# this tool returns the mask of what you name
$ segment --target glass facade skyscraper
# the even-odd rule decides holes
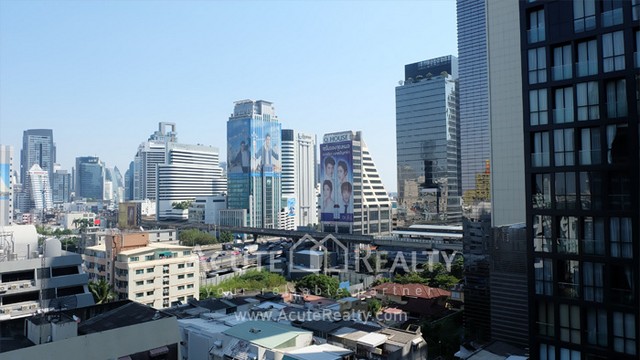
[[[270,228],[276,228],[278,224],[278,215],[282,207],[281,202],[282,198],[281,179],[282,169],[281,146],[281,126],[276,115],[272,103],[264,100],[242,100],[234,103],[234,111],[227,123],[227,149],[228,209],[246,209],[248,218],[246,222],[248,226]]]
[[[461,162],[461,172],[462,176],[461,189],[465,206],[469,206],[476,202],[489,200],[489,174],[488,167],[490,156],[489,114],[488,91],[488,78],[486,18],[486,6],[484,1],[472,0],[457,0],[458,52],[459,60],[458,67],[459,71],[458,86]]]
[[[452,55],[410,64],[405,66],[405,79],[400,86],[396,87],[396,130],[399,220],[399,225],[428,222],[437,223],[460,223],[462,213],[460,193],[461,184],[457,86],[458,73],[457,58]]]
[[[76,198],[83,198],[99,200],[103,200],[104,190],[104,184],[105,176],[104,163],[100,161],[98,157],[86,156],[88,157],[77,157],[76,159],[75,194]]]
[[[611,1],[578,0],[574,1],[520,1],[520,27],[524,112],[524,131],[528,252],[530,311],[530,351],[533,359],[637,359],[640,354],[640,241],[640,197],[638,187],[640,180],[639,116],[640,108],[640,66],[638,59],[640,40],[640,5],[638,1]]]

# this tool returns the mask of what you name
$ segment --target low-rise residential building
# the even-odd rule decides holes
[[[9,338],[3,335],[0,356],[3,360],[41,359],[60,359],[83,360],[88,358],[95,359],[157,359],[176,360],[181,359],[179,352],[180,333],[176,317],[134,302],[126,301],[93,306],[75,311],[54,312],[32,317],[22,324],[15,323],[11,328],[24,327],[23,336],[16,336]]]
[[[220,222],[219,212],[227,207],[226,195],[219,195],[200,197],[196,197],[194,201],[191,204],[188,210],[188,223],[211,224],[219,224]]]

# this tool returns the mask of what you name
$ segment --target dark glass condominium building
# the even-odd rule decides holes
[[[571,1],[520,1],[520,14],[522,74],[524,109],[524,136],[527,191],[527,221],[530,309],[530,351],[533,359],[637,359],[640,355],[639,282],[640,278],[639,129],[640,64],[638,54],[640,43],[640,0],[616,1],[575,0]]]

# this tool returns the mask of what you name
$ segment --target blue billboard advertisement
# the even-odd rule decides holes
[[[10,164],[0,164],[0,200],[8,200],[10,195]]]
[[[296,213],[296,199],[294,198],[288,198],[287,201],[287,215],[290,217],[294,217]]]
[[[348,222],[353,222],[353,170],[352,141],[328,143],[320,144],[321,160],[321,201],[320,206],[321,210],[321,221]]]
[[[264,173],[278,176],[281,172],[281,124],[274,122],[269,122],[247,118],[245,119],[231,121],[227,123],[227,150],[228,174],[250,174],[253,176],[260,176]]]

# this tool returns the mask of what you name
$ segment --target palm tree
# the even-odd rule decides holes
[[[113,301],[116,299],[116,295],[109,284],[105,279],[101,279],[98,281],[93,281],[89,282],[88,286],[90,291],[93,296],[95,304],[101,304]]]

